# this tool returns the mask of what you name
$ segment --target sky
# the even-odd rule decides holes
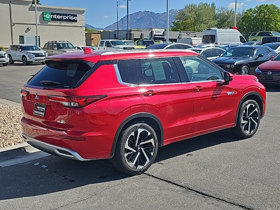
[[[44,5],[56,6],[67,7],[82,8],[86,9],[85,18],[85,23],[93,26],[97,28],[104,28],[116,22],[117,20],[117,1],[119,2],[118,12],[119,16],[119,20],[127,15],[127,0],[44,0],[40,0],[40,3]],[[129,14],[131,14],[140,11],[149,11],[157,13],[161,13],[166,12],[167,0],[129,0],[128,3]],[[198,0],[169,0],[169,9],[183,9],[186,5],[191,4],[207,3],[210,4],[214,2],[217,8],[222,7],[234,10],[235,0],[215,0],[217,1],[209,0],[202,1]],[[257,6],[263,4],[273,4],[280,7],[280,0],[237,0],[237,11],[240,12]]]

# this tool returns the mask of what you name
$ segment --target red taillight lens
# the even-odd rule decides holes
[[[29,91],[22,89],[21,90],[21,96],[24,97],[28,96],[29,95]]]
[[[48,99],[53,102],[61,103],[63,106],[73,108],[83,107],[88,105],[101,99],[106,97],[106,95],[88,96],[56,96],[50,95],[52,96],[48,96]]]

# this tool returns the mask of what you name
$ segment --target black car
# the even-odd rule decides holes
[[[146,49],[188,49],[192,48],[192,46],[187,44],[181,43],[162,43],[160,44],[156,44],[148,46]]]
[[[269,60],[278,54],[275,51],[268,47],[264,46],[252,45],[254,46],[248,46],[242,45],[244,46],[239,46],[232,48],[229,49],[218,58],[213,60],[213,62],[217,64],[224,69],[229,72],[236,74],[254,74],[255,70],[256,67],[262,63]]]

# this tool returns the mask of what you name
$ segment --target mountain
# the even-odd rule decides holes
[[[166,28],[166,18],[167,20],[166,12],[162,13],[156,13],[148,11],[141,11],[129,15],[129,29],[140,29],[144,30],[148,28]],[[126,30],[127,28],[127,20],[126,16],[119,20],[119,30]],[[175,20],[175,16],[178,12],[180,10],[170,10],[169,15],[169,25],[172,26],[172,22],[176,21]],[[103,30],[116,30],[117,28],[117,24],[115,21],[115,23],[108,26]]]
[[[101,28],[96,28],[91,25],[87,24],[85,24],[85,27],[89,29],[100,30],[104,30]]]

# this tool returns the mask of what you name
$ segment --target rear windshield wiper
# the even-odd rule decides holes
[[[47,80],[43,80],[39,82],[41,83],[41,84],[45,86],[52,86],[61,85],[61,83],[54,81]]]

